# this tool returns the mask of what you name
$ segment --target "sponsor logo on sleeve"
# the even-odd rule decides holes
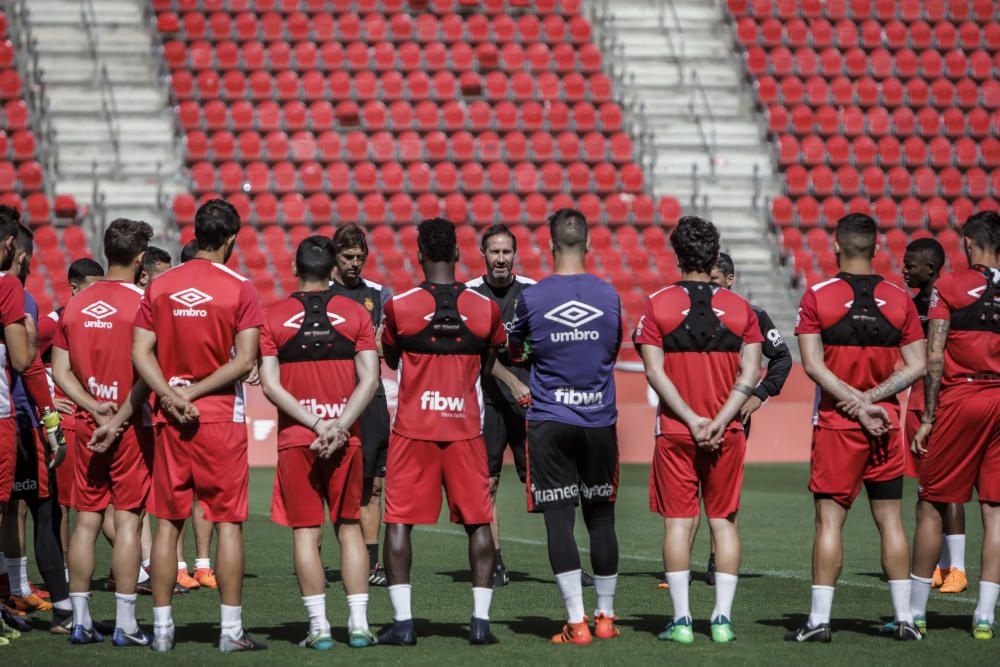
[[[113,328],[113,323],[105,319],[117,313],[117,309],[103,301],[99,300],[82,309],[81,313],[91,319],[84,321],[84,328],[92,328],[109,329]]]
[[[776,328],[772,328],[765,333],[767,338],[774,347],[780,347],[785,344],[782,337],[780,333]]]
[[[189,288],[172,294],[168,297],[182,307],[180,308],[174,308],[172,314],[176,317],[207,317],[208,314],[207,310],[196,307],[213,300],[213,297],[195,288]]]
[[[592,306],[572,299],[544,313],[544,318],[570,328],[570,331],[558,331],[550,333],[550,339],[554,342],[569,342],[593,340],[600,340],[600,331],[592,330],[581,330],[580,327],[604,315],[604,312]]]

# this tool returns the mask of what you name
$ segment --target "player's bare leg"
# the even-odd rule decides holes
[[[113,505],[109,505],[106,512],[105,511],[101,530],[110,547],[114,547],[117,531],[115,520],[115,509]]]
[[[883,571],[888,581],[895,614],[894,623],[912,623],[913,619],[910,607],[911,585],[909,577],[909,550],[901,516],[901,500],[889,499],[870,499],[871,512],[881,536],[881,556]]]
[[[910,609],[915,622],[922,622],[926,614],[927,604],[934,570],[939,558],[943,541],[943,517],[947,509],[947,503],[935,503],[919,499],[916,509],[916,525],[913,548],[911,570],[911,590]]]
[[[114,643],[119,646],[148,646],[152,640],[151,636],[141,631],[135,613],[137,595],[136,591],[140,568],[142,520],[143,514],[142,510],[115,510],[116,540],[112,556],[112,565],[116,583],[116,618]]]
[[[78,511],[76,521],[70,543],[68,555],[70,574],[69,588],[71,601],[73,608],[73,629],[70,640],[76,643],[89,643],[93,641],[100,641],[104,638],[93,631],[93,623],[89,608],[90,588],[95,565],[94,546],[101,529],[105,512],[94,512]]]
[[[669,586],[673,612],[673,621],[661,635],[661,639],[689,643],[688,637],[693,640],[691,633],[691,615],[689,601],[691,542],[698,516],[690,517],[668,517],[664,519],[665,533],[663,553],[666,580]]]
[[[713,640],[724,643],[736,639],[731,627],[732,608],[737,586],[742,549],[737,523],[737,513],[726,517],[709,519],[716,569],[714,573],[716,589],[715,607],[711,615]]]
[[[944,535],[944,540],[938,565],[933,578],[932,587],[938,587],[942,593],[960,593],[967,589],[968,585],[965,563],[965,517],[964,504],[958,503],[949,503],[943,517]]]
[[[151,568],[152,532],[150,515],[144,511],[141,520],[140,545],[140,567],[138,575],[138,584],[137,591],[141,593],[148,594],[152,592],[149,573]]]
[[[383,556],[389,581],[389,593],[394,612],[394,624],[378,636],[378,644],[413,645],[417,642],[412,617],[410,571],[412,563],[412,543],[411,539],[412,525],[393,523],[386,523],[384,550]]]
[[[388,584],[385,573],[378,560],[379,537],[382,518],[382,499],[384,484],[384,477],[378,476],[364,480],[362,489],[360,525],[369,560],[369,583],[378,586],[384,586]]]
[[[830,498],[817,498],[815,502],[815,532],[812,559],[812,604],[807,624],[810,628],[821,629],[829,625],[835,586],[842,569],[843,559],[842,531],[848,510]]]
[[[498,641],[489,628],[489,615],[493,594],[493,578],[496,562],[496,550],[492,533],[491,524],[482,524],[464,525],[469,538],[468,555],[473,584],[473,608],[469,638],[470,644],[477,645],[494,644]]]
[[[352,647],[359,648],[373,645],[375,640],[369,629],[367,615],[369,581],[368,556],[362,529],[358,522],[344,521],[337,524],[336,528],[341,554],[341,572],[349,610],[348,629],[350,637],[349,642]]]
[[[184,520],[170,520],[162,518],[158,520],[151,553],[154,627],[154,650],[165,651],[172,649],[174,642],[174,623],[172,617],[171,602],[177,575],[177,552],[179,539],[184,527]]]
[[[973,636],[978,639],[991,639],[998,633],[995,621],[995,610],[1000,592],[1000,503],[982,502],[981,508],[984,532],[981,556],[982,561],[980,588],[977,607],[973,619]]]
[[[330,632],[330,625],[326,615],[325,594],[326,581],[320,551],[320,546],[322,539],[322,526],[316,526],[293,528],[293,554],[295,570],[303,602],[309,617],[310,625],[309,635],[299,646],[322,650],[332,648],[333,642]]]
[[[498,551],[500,550],[500,530],[498,509],[496,502],[499,486],[499,477],[489,477],[489,488],[491,507],[493,514],[493,520],[490,525],[490,528],[495,549]]]
[[[193,579],[201,586],[208,588],[218,588],[217,579],[211,565],[211,547],[214,524],[205,519],[204,511],[200,503],[196,501],[193,506],[192,517],[196,548],[195,569]]]

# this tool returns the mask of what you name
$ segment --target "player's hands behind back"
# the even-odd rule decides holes
[[[751,415],[761,407],[762,403],[761,399],[755,395],[751,395],[746,400],[741,407],[739,412],[739,416],[742,423],[746,424],[749,422]]]
[[[931,423],[922,422],[913,439],[911,446],[911,450],[914,455],[918,457],[924,456],[927,452],[928,440],[934,425]]]
[[[181,424],[187,424],[196,421],[201,414],[183,387],[175,387],[170,394],[161,397],[160,402],[161,408],[166,411],[174,420]]]
[[[320,458],[329,458],[338,450],[346,444],[350,436],[349,431],[345,429],[335,420],[320,420],[314,429],[317,437],[310,446],[311,450],[317,453]]]

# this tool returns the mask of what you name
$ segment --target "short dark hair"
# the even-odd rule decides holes
[[[728,254],[720,251],[715,266],[725,276],[735,275],[735,266],[732,257]]]
[[[199,250],[199,245],[197,239],[192,239],[181,249],[180,262],[183,264],[194,258]]]
[[[940,269],[944,266],[945,260],[945,253],[942,244],[936,239],[927,237],[914,240],[909,243],[906,247],[905,252],[926,255],[936,268]]]
[[[985,250],[993,249],[994,253],[1000,253],[1000,214],[995,211],[988,210],[978,212],[970,216],[962,228],[962,235],[971,240],[978,246]]]
[[[418,226],[418,249],[425,260],[436,262],[451,262],[455,260],[457,244],[456,231],[453,223],[443,218],[424,219]]]
[[[103,277],[105,272],[99,263],[90,258],[82,258],[72,262],[68,268],[67,275],[67,282],[79,284],[89,277]]]
[[[871,259],[874,255],[878,237],[878,227],[876,222],[871,216],[861,213],[849,213],[838,220],[835,232],[835,237],[840,249],[840,253],[847,258],[862,258]]]
[[[146,251],[149,242],[153,235],[152,227],[147,222],[120,218],[111,222],[105,231],[104,238],[104,253],[109,265],[126,266],[136,259],[140,254]]]
[[[720,242],[719,232],[713,223],[697,216],[685,216],[680,218],[676,227],[670,235],[670,242],[676,254],[678,266],[683,273],[710,273],[718,261]]]
[[[337,229],[332,238],[335,254],[354,247],[360,248],[367,258],[369,251],[366,236],[364,231],[360,226],[355,223],[350,223],[341,226]]]
[[[0,205],[0,243],[17,234],[17,230],[20,223],[20,212],[14,207],[7,205]]]
[[[199,249],[207,251],[215,251],[222,247],[227,239],[237,234],[241,227],[240,217],[235,207],[223,199],[213,199],[204,203],[196,212],[194,227]]]
[[[517,253],[517,238],[505,224],[497,223],[487,228],[482,234],[480,248],[482,252],[485,252],[489,241],[492,237],[500,235],[506,235],[510,237],[512,241],[513,251]]]
[[[144,257],[143,268],[147,273],[151,272],[157,263],[164,263],[168,265],[172,264],[172,259],[169,253],[162,249],[156,246],[148,245],[146,249],[146,253]]]
[[[304,239],[297,248],[295,259],[296,270],[299,278],[304,280],[323,281],[328,281],[335,265],[335,257],[336,253],[333,241],[325,236],[314,235]]]
[[[550,237],[554,247],[561,251],[572,249],[584,252],[589,234],[589,227],[586,219],[581,212],[573,209],[563,208],[553,213],[549,218]]]
[[[17,229],[17,234],[15,242],[15,253],[22,253],[33,254],[34,246],[33,238],[34,234],[32,230],[25,225],[19,223]]]

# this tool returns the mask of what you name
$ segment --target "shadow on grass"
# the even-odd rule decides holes
[[[655,636],[662,632],[672,618],[668,613],[663,613],[659,614],[641,614],[633,615],[623,618],[616,619],[616,623],[621,626],[632,628],[635,632],[649,634]]]
[[[519,635],[528,635],[548,639],[559,632],[561,628],[561,621],[550,617],[534,616],[520,616],[515,619],[499,621],[494,621],[494,624],[506,626],[512,632]]]
[[[875,637],[881,637],[891,639],[891,635],[882,632],[882,627],[885,621],[890,619],[854,619],[834,618],[830,620],[832,633],[847,632]],[[786,614],[781,619],[758,619],[755,624],[781,628],[787,631],[794,631],[807,621],[809,615],[800,613]]]
[[[294,621],[292,622],[287,622],[277,625],[270,625],[265,627],[247,628],[248,631],[257,638],[263,638],[267,641],[278,642],[285,642],[296,644],[303,639],[309,634],[309,623],[305,621]],[[346,630],[344,637],[346,641]]]
[[[513,570],[507,570],[511,583],[531,583],[554,584],[554,579],[545,579],[536,577],[526,572]],[[454,582],[459,583],[472,584],[472,578],[471,571],[466,569],[451,571],[442,571],[436,572],[437,575],[448,577]]]

